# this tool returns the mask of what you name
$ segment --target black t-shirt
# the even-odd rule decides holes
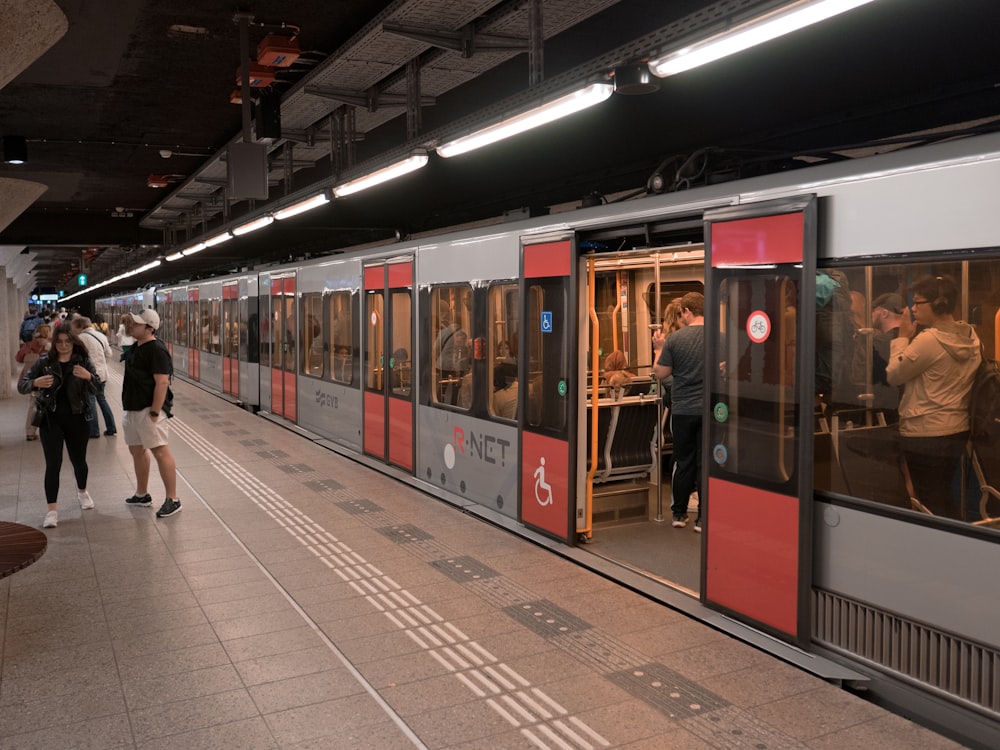
[[[155,338],[143,344],[133,346],[125,355],[125,367],[123,381],[123,410],[128,411],[138,411],[152,406],[155,385],[154,374],[170,375],[172,371],[171,357],[164,344]]]

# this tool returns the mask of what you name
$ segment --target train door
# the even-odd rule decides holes
[[[411,257],[402,261],[384,262],[366,266],[364,272],[365,315],[361,357],[364,369],[364,423],[363,449],[366,454],[412,472],[414,465],[414,412],[412,359],[413,303],[413,263]]]
[[[223,283],[222,292],[222,330],[220,334],[222,341],[223,373],[223,392],[236,397],[240,396],[239,349],[239,332],[240,328],[239,307],[239,280]]]
[[[706,212],[706,418],[703,442],[703,475],[707,480],[702,602],[802,647],[809,642],[809,599],[811,580],[812,445],[816,397],[813,392],[814,370],[816,219],[815,198],[802,197]]]
[[[577,384],[570,350],[576,340],[575,265],[573,261],[573,243],[569,240],[523,245],[521,264],[521,357],[519,367],[519,382],[528,386],[520,389],[519,413],[524,415],[520,445],[520,498],[518,519],[527,526],[555,538],[571,542],[574,527],[575,459],[570,440],[576,429]]]
[[[294,273],[282,276],[272,277],[269,291],[270,341],[271,360],[270,365],[270,412],[294,422],[297,418],[296,399],[296,348],[295,333],[297,329],[295,317],[295,292],[296,286]]]
[[[201,329],[199,303],[199,289],[192,287],[187,290],[187,307],[188,322],[187,326],[188,334],[188,373],[190,378],[194,380],[200,380],[200,363]]]

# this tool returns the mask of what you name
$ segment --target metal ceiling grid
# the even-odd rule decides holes
[[[329,156],[329,142],[312,140],[325,137],[322,120],[340,105],[332,99],[315,95],[309,90],[326,89],[362,94],[395,74],[397,78],[382,91],[405,97],[406,80],[398,71],[410,61],[431,49],[431,45],[384,31],[383,24],[388,21],[439,30],[460,30],[496,7],[497,11],[477,30],[481,33],[500,34],[528,40],[528,3],[514,1],[501,7],[490,0],[457,3],[452,0],[401,0],[383,11],[331,57],[298,83],[282,101],[282,128],[288,132],[313,132],[310,142],[295,142],[295,171]],[[211,219],[225,210],[216,196],[228,178],[223,149],[141,220],[142,227],[173,228],[201,202],[202,208],[196,222]],[[516,51],[486,50],[466,59],[457,51],[441,50],[421,72],[421,91],[424,96],[438,96],[466,83],[520,53]],[[544,5],[544,38],[549,38],[616,4],[618,0],[545,0]],[[383,105],[374,108],[355,107],[355,132],[366,133],[403,114],[405,106]],[[279,161],[270,165],[272,174],[284,173],[284,165]],[[241,133],[230,142],[242,141]]]

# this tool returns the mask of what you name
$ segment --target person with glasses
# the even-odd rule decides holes
[[[954,518],[961,518],[960,473],[965,448],[969,435],[969,404],[972,384],[981,359],[979,338],[971,325],[954,317],[959,297],[959,288],[950,276],[923,276],[912,285],[910,311],[901,316],[898,337],[891,341],[886,375],[889,385],[904,387],[899,407],[899,425],[901,449],[910,473],[915,494],[914,508]]]
[[[70,327],[63,325],[54,333],[52,350],[40,356],[18,382],[18,391],[23,394],[35,391],[39,415],[37,419],[45,461],[44,487],[48,509],[42,524],[43,528],[56,527],[58,523],[57,504],[64,446],[73,466],[77,487],[77,498],[82,510],[92,509],[95,503],[87,491],[88,469],[86,457],[89,440],[90,422],[94,417],[90,409],[90,397],[95,393],[99,379],[84,345]]]

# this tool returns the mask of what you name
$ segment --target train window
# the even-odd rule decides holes
[[[223,315],[222,328],[223,356],[231,358],[237,358],[239,350],[238,300],[234,298],[227,298],[222,301],[222,311]]]
[[[815,487],[910,512],[995,528],[1000,527],[1000,446],[1000,433],[989,440],[968,440],[970,392],[980,340],[988,357],[996,357],[1000,331],[997,262],[977,259],[867,266],[841,266],[817,271],[817,315],[816,354],[817,418],[814,439]]]
[[[528,358],[527,366],[528,408],[527,421],[532,427],[545,429],[560,433],[565,430],[568,420],[569,403],[567,388],[569,382],[568,343],[566,336],[568,324],[568,303],[567,294],[561,279],[552,281],[532,283],[528,288],[528,320],[538,322],[537,326],[529,327],[526,332],[527,348],[525,354]]]
[[[383,291],[368,291],[366,297],[365,356],[365,386],[367,390],[383,391],[384,339],[384,328],[385,300]]]
[[[517,284],[498,284],[490,287],[488,294],[489,358],[489,377],[491,384],[490,412],[495,416],[508,419],[517,419],[518,383],[517,356],[519,336],[518,318],[519,314],[519,294]]]
[[[209,309],[208,330],[207,343],[208,351],[215,354],[221,354],[221,348],[222,335],[221,324],[221,301],[218,299],[214,299],[209,302]]]
[[[201,349],[200,332],[200,314],[199,303],[195,300],[188,301],[188,334],[189,346],[194,349]]]
[[[261,304],[263,307],[259,318],[260,324],[259,339],[260,345],[259,362],[262,367],[271,367],[271,349],[272,343],[271,336],[272,304],[272,298],[269,294],[261,297]]]
[[[793,279],[779,274],[745,276],[735,270],[720,281],[717,300],[721,328],[716,351],[708,359],[719,364],[713,371],[710,403],[727,405],[726,420],[712,420],[709,431],[709,444],[718,447],[712,457],[719,470],[782,484],[792,479],[796,465],[795,442],[799,405],[794,386],[796,306],[798,284]],[[770,320],[769,332],[763,310],[783,310],[777,320]],[[760,319],[764,338],[753,339],[755,317]]]
[[[274,310],[274,323],[273,327],[274,345],[274,367],[279,367],[287,372],[294,372],[296,367],[296,349],[294,295],[273,296]]]
[[[467,409],[471,406],[471,396],[473,387],[471,327],[472,321],[472,299],[471,288],[467,285],[434,288],[431,297],[431,324],[434,337],[432,351],[432,392],[435,402]]]
[[[299,339],[302,343],[302,373],[316,377],[320,377],[323,373],[323,360],[322,297],[321,293],[304,293],[301,300],[302,308],[301,312],[302,328]]]
[[[353,381],[353,365],[355,346],[353,335],[354,330],[353,315],[353,307],[351,303],[351,293],[347,291],[338,291],[330,294],[329,319],[328,329],[331,335],[330,356],[330,370],[333,381],[350,385]]]
[[[391,375],[390,386],[394,396],[410,399],[412,392],[412,363],[410,355],[412,348],[411,324],[412,320],[411,297],[409,290],[391,292],[391,310],[392,318],[389,366]]]
[[[187,324],[187,304],[183,301],[173,301],[174,309],[174,313],[175,341],[177,345],[184,347],[188,347]]]

